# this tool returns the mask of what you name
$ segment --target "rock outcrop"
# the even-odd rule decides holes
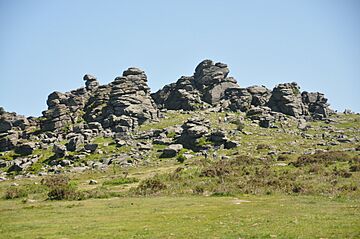
[[[189,77],[183,76],[175,83],[164,86],[164,88],[151,95],[159,108],[163,108],[175,110],[183,109],[184,110],[192,110],[211,107],[217,105],[224,96],[227,89],[232,88],[239,88],[239,86],[234,78],[228,76],[229,70],[226,64],[220,63],[215,63],[210,60],[204,60],[196,67],[194,75]]]
[[[293,83],[288,83],[280,84],[273,89],[272,94],[267,105],[274,111],[284,113],[284,114],[296,117],[304,115],[308,115],[308,111],[307,108],[302,101],[301,93],[300,88],[294,81]]]
[[[97,137],[112,137],[117,147],[130,146],[134,147],[139,151],[136,158],[141,158],[152,148],[152,143],[157,144],[167,145],[162,157],[172,157],[177,154],[182,147],[196,151],[205,150],[212,145],[227,148],[237,147],[237,142],[230,141],[225,131],[213,131],[210,126],[210,121],[204,117],[200,118],[191,118],[181,126],[149,131],[140,135],[135,132],[137,127],[147,122],[156,121],[161,117],[159,109],[168,110],[183,110],[188,111],[211,108],[207,111],[236,111],[245,112],[246,117],[265,128],[276,127],[273,123],[291,116],[303,121],[308,120],[326,119],[332,112],[323,93],[315,92],[300,92],[300,87],[295,83],[287,83],[276,85],[272,91],[264,86],[252,86],[245,88],[241,88],[233,77],[228,77],[230,70],[226,64],[209,60],[204,60],[196,67],[193,76],[182,76],[177,82],[165,86],[154,94],[150,94],[150,90],[147,84],[147,77],[144,71],[138,68],[132,67],[124,71],[122,75],[105,85],[100,85],[95,76],[87,74],[83,77],[86,86],[64,93],[56,91],[49,95],[47,101],[48,109],[42,112],[42,117],[36,118],[23,116],[7,112],[0,107],[0,152],[13,150],[20,157],[27,157],[40,150],[51,149],[54,155],[54,159],[67,160],[68,156],[79,154],[102,153],[93,139]],[[143,142],[131,143],[133,135],[129,132],[134,132],[137,140],[150,142]],[[13,169],[17,171],[22,163],[17,163]],[[69,162],[62,161],[62,165],[69,165]],[[128,164],[124,158],[121,162]],[[27,160],[25,166],[29,165]]]
[[[271,111],[276,112],[295,117],[312,118],[320,119],[326,118],[331,111],[323,94],[316,92],[317,93],[300,92],[300,87],[295,83],[287,83],[276,85],[272,91],[264,86],[252,86],[245,88],[240,87],[235,79],[228,76],[229,70],[226,64],[222,63],[215,63],[210,60],[204,60],[196,67],[194,75],[189,77],[183,76],[175,83],[164,86],[162,89],[151,95],[160,109],[163,108],[173,110],[178,110],[180,109],[188,111],[213,107],[217,107],[222,111],[236,111],[247,112],[255,107],[269,107]],[[263,125],[269,125],[267,122]]]
[[[38,123],[33,117],[27,117],[13,113],[6,112],[1,106],[0,109],[0,151],[6,151],[14,149],[17,144],[18,144],[19,140],[28,138],[28,135],[37,127]]]
[[[100,85],[94,76],[88,75],[84,75],[85,87],[66,93],[54,92],[49,95],[47,102],[49,109],[43,112],[43,119],[41,125],[42,131],[64,131],[68,132],[73,130],[73,126],[78,124],[77,131],[83,132],[88,129],[95,130],[99,133],[104,129],[110,129],[114,132],[126,132],[147,121],[158,119],[158,111],[155,104],[150,96],[150,90],[147,84],[147,77],[143,70],[136,68],[130,68],[124,71],[122,77],[117,77],[114,81],[107,85]],[[79,127],[80,122],[84,124]]]

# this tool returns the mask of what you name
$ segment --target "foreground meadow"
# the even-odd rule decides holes
[[[359,200],[334,199],[310,196],[256,196],[245,195],[237,197],[211,197],[199,196],[177,197],[165,197],[93,199],[82,201],[59,201],[55,202],[45,201],[25,203],[19,200],[4,201],[0,202],[0,232],[1,238],[140,238],[360,238],[360,232],[360,205]]]

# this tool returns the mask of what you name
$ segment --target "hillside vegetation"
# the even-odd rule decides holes
[[[14,173],[9,179],[0,183],[0,209],[1,213],[0,234],[8,238],[212,238],[359,238],[360,159],[358,142],[360,125],[360,115],[334,115],[326,121],[307,122],[306,129],[299,129],[297,121],[290,117],[284,124],[269,128],[262,128],[245,118],[241,113],[231,114],[210,112],[206,110],[191,112],[170,111],[158,122],[141,125],[134,134],[145,135],[150,132],[183,125],[187,120],[195,116],[209,119],[212,131],[221,130],[227,133],[229,140],[238,142],[238,146],[227,149],[205,139],[199,142],[206,150],[195,151],[183,148],[172,157],[162,158],[163,150],[168,146],[153,142],[140,162],[128,166],[113,164],[103,168],[76,171],[76,167],[64,166],[65,173],[33,176]],[[99,137],[93,140],[107,154],[132,151],[130,146],[120,146],[111,138]],[[81,164],[101,162],[103,154],[90,154],[77,162]],[[39,150],[32,153],[39,155],[43,162],[54,156],[52,151]],[[4,161],[17,156],[11,151],[1,156]],[[135,139],[131,144],[136,145],[147,141],[143,139]],[[168,129],[168,138],[177,137]],[[234,119],[243,117],[241,124]],[[29,170],[37,170],[34,164]]]

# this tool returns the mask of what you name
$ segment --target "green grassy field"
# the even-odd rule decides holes
[[[333,144],[338,134],[344,134],[350,138],[360,138],[360,115],[337,115],[332,118],[335,122],[330,124],[322,121],[309,122],[311,128],[305,132],[307,136],[303,138],[303,132],[296,128],[296,122],[289,120],[285,129],[263,129],[245,119],[245,133],[238,132],[228,137],[240,142],[240,146],[233,149],[219,149],[217,159],[212,156],[208,159],[190,150],[186,151],[193,156],[181,163],[175,158],[163,159],[159,158],[162,149],[167,146],[154,144],[144,159],[146,163],[127,168],[111,165],[106,170],[100,171],[90,169],[83,172],[65,174],[69,181],[59,188],[68,190],[62,201],[49,200],[51,191],[55,188],[41,182],[49,176],[23,177],[9,174],[9,179],[0,183],[0,239],[23,238],[284,238],[360,238],[360,162],[359,145],[357,141]],[[141,126],[139,132],[182,124],[191,114],[170,112],[161,121]],[[130,146],[116,147],[111,138],[100,137],[93,140],[105,154],[125,153],[131,150]],[[237,125],[230,123],[218,123],[218,117],[225,117],[224,113],[209,113],[199,112],[211,120],[213,129],[221,128],[228,131],[236,129]],[[41,155],[40,161],[44,161],[53,154],[49,149],[34,152]],[[102,154],[91,154],[83,161],[100,159]],[[1,157],[6,160],[11,160],[14,156],[12,150]],[[31,171],[35,173],[37,168],[42,168],[39,162]],[[96,180],[97,184],[89,184],[90,180]],[[326,138],[322,137],[322,132],[327,133]],[[226,159],[220,160],[223,155]]]
[[[358,200],[343,200],[309,196],[255,196],[221,197],[190,196],[182,197],[116,198],[79,201],[61,201],[53,202],[45,201],[29,203],[23,203],[18,200],[2,201],[0,205],[0,238],[144,238],[360,238],[360,205]]]

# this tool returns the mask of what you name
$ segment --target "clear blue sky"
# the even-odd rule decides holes
[[[324,92],[329,99],[333,108],[340,110],[347,108],[360,112],[360,1],[354,0],[226,0],[222,1],[216,0],[151,0],[121,0],[114,1],[66,0],[0,0],[0,105],[9,111],[15,111],[21,114],[39,116],[46,107],[47,95],[53,91],[67,91],[78,88],[84,85],[82,78],[86,72],[97,76],[101,84],[108,83],[130,66],[138,66],[146,71],[153,93],[164,85],[175,81],[182,75],[191,75],[199,61],[208,58],[229,64],[230,74],[236,78],[241,86],[262,84],[270,88],[279,83],[297,81],[303,90]]]

